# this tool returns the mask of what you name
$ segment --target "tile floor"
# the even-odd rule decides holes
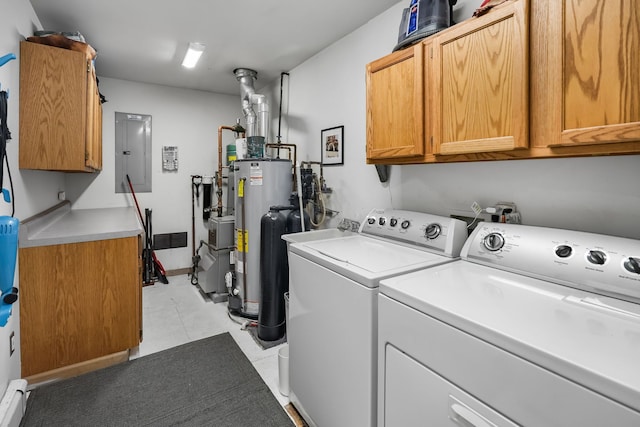
[[[187,275],[169,277],[169,284],[158,283],[143,288],[143,340],[139,347],[130,354],[132,359],[177,346],[192,341],[226,332],[230,333],[282,406],[289,404],[288,398],[280,394],[278,388],[278,351],[281,345],[264,350],[258,345],[247,331],[228,317],[226,303],[215,303],[201,293],[197,286],[192,285]]]

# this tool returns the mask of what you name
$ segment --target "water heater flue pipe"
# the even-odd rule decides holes
[[[242,109],[247,123],[247,137],[258,136],[262,136],[266,138],[268,134],[269,118],[269,108],[265,95],[255,93],[254,80],[257,79],[257,71],[246,68],[238,68],[233,71],[240,84]],[[254,107],[257,106],[257,114]]]

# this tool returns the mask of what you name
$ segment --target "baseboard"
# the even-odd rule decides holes
[[[308,427],[308,425],[301,416],[295,407],[292,403],[288,403],[284,408],[294,423],[296,427]]]
[[[27,382],[23,379],[17,379],[9,382],[4,396],[0,402],[0,426],[5,427],[19,427],[26,408],[26,394]]]
[[[166,272],[166,276],[174,276],[188,274],[192,272],[192,268],[190,267],[186,268],[184,268],[171,270],[167,270]]]
[[[116,353],[79,363],[33,375],[25,378],[28,383],[28,388],[32,389],[44,384],[72,377],[127,361],[129,360],[129,349]]]

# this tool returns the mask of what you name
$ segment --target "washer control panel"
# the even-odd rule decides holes
[[[640,240],[567,230],[511,224],[498,224],[489,223],[478,225],[464,246],[461,256],[465,260],[498,268],[590,291],[602,293],[635,302],[640,302]]]
[[[465,222],[457,219],[419,212],[388,209],[373,209],[362,223],[359,232],[365,234],[421,247],[437,253],[453,257],[458,257],[468,235]]]

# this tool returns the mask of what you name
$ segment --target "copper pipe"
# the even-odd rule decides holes
[[[289,158],[291,161],[291,151],[293,151],[293,190],[296,191],[297,189],[297,175],[296,171],[297,157],[297,148],[295,144],[279,143],[269,143],[265,144],[265,148],[275,148],[279,150],[282,149],[289,149]]]
[[[216,192],[217,198],[217,216],[220,217],[222,216],[222,130],[228,130],[233,131],[237,135],[245,132],[244,128],[238,124],[235,126],[220,126],[218,129],[218,170],[217,175],[216,184],[218,188]]]

